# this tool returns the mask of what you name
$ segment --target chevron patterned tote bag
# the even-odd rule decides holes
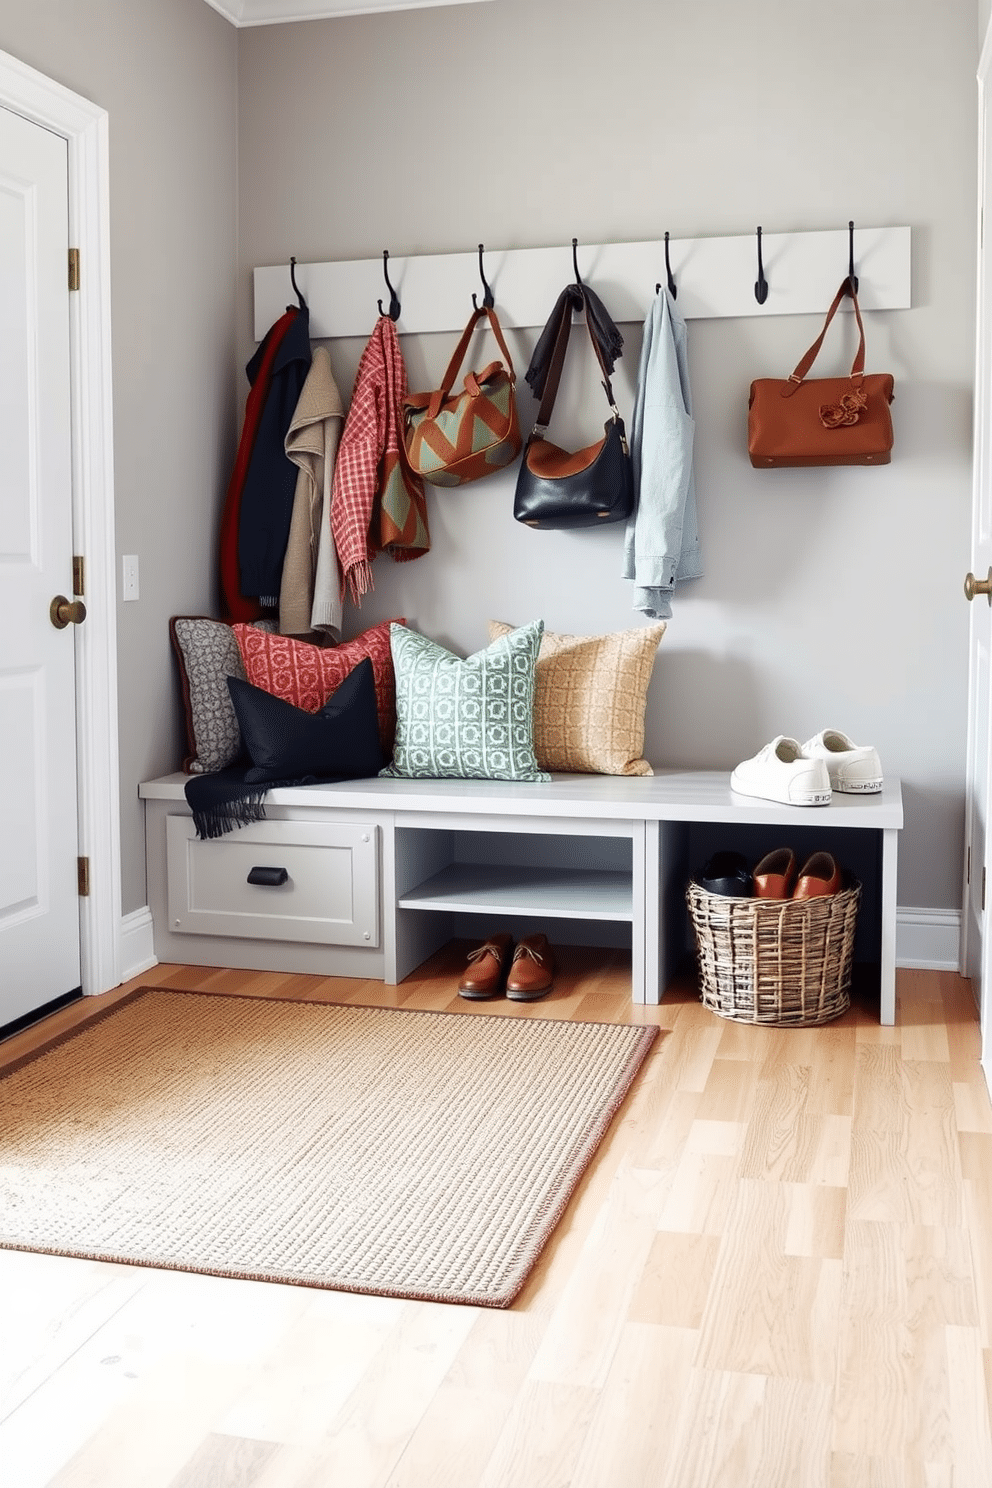
[[[411,469],[425,481],[438,486],[456,486],[482,478],[510,464],[521,450],[521,441],[515,395],[515,375],[512,360],[494,311],[483,304],[473,313],[449,363],[441,388],[433,392],[408,395],[403,406],[406,457]],[[462,392],[451,392],[475,328],[485,315],[507,364],[496,359],[480,371],[465,374]]]

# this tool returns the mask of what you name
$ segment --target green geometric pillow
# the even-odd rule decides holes
[[[391,626],[390,637],[396,685],[396,731],[393,761],[380,775],[409,778],[461,778],[548,782],[552,776],[538,768],[533,748],[534,668],[543,630],[543,620],[533,621],[510,632],[464,660],[422,635],[396,623]]]

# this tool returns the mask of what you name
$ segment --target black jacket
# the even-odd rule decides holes
[[[302,308],[283,338],[272,368],[270,387],[260,419],[241,499],[238,547],[241,593],[273,604],[277,603],[294,499],[298,469],[286,456],[284,442],[311,364],[308,309]],[[246,369],[250,382],[254,379],[263,346],[259,347]]]

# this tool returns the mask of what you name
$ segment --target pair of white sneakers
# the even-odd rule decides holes
[[[801,806],[825,805],[830,803],[833,791],[849,794],[867,794],[881,792],[883,780],[879,756],[874,746],[859,746],[839,730],[825,729],[803,744],[788,736],[778,736],[760,750],[756,756],[739,764],[731,775],[731,789],[736,793]]]

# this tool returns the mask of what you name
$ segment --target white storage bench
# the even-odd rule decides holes
[[[448,939],[507,928],[519,935],[542,928],[552,940],[631,947],[633,1002],[657,1004],[688,947],[685,883],[719,847],[741,850],[752,862],[774,846],[792,845],[798,853],[829,849],[864,885],[859,935],[865,959],[879,965],[880,1021],[894,1023],[897,841],[903,818],[900,782],[889,780],[879,796],[836,796],[828,807],[794,808],[734,795],[726,772],[659,770],[652,778],[556,774],[550,783],[380,779],[270,790],[263,821],[208,841],[197,840],[179,773],[144,783],[149,901],[158,960],[400,981]]]

